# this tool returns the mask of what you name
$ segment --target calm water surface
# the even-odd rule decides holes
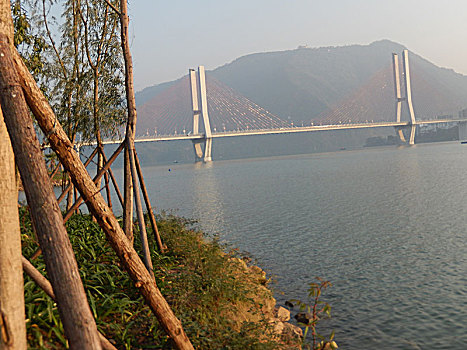
[[[467,147],[455,142],[400,148],[378,148],[335,153],[235,161],[218,161],[208,164],[176,164],[168,166],[145,166],[145,177],[157,210],[177,209],[176,214],[198,219],[201,228],[211,233],[219,233],[223,240],[252,254],[263,268],[276,278],[276,297],[280,303],[292,298],[305,300],[307,285],[318,275],[334,283],[323,297],[332,305],[333,319],[324,323],[324,334],[335,328],[337,344],[347,349],[467,349]]]

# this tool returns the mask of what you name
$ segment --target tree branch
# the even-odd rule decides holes
[[[113,9],[113,11],[117,13],[119,17],[120,15],[121,17],[121,12],[108,0],[104,0],[107,4],[108,5]]]
[[[59,53],[57,49],[54,41],[51,34],[48,24],[47,17],[45,9],[45,0],[42,0],[43,14],[44,24],[46,29],[47,35],[50,41],[54,51],[56,55],[62,70],[65,80],[69,79],[68,78],[66,69]]]
[[[89,50],[88,33],[88,25],[86,20],[84,17],[80,8],[77,9],[77,10],[80,16],[82,22],[84,26],[85,33],[84,37],[85,41],[85,49],[89,64],[94,71],[96,70],[96,67],[92,61]]]

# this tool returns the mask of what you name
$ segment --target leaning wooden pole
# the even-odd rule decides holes
[[[123,216],[123,228],[125,233],[129,240],[133,243],[134,239],[133,226],[133,186],[131,174],[131,168],[129,154],[129,150],[128,146],[125,146],[124,155],[124,190]]]
[[[49,178],[53,181],[54,178],[56,174],[60,168],[60,166],[61,166],[59,162],[58,163],[55,167],[54,169],[49,176]]]
[[[151,258],[149,246],[147,237],[146,226],[142,206],[138,183],[138,178],[135,163],[135,157],[134,152],[130,152],[130,163],[133,183],[135,203],[137,214],[140,233],[140,238],[142,246],[143,254],[143,261],[151,276],[154,277],[153,266]]]
[[[125,194],[124,213],[124,224],[125,232],[132,236],[130,224],[132,219],[132,211],[130,217],[130,211],[133,207],[133,203],[129,203],[130,197],[133,201],[133,197],[138,189],[133,186],[131,189],[131,185],[134,185],[134,180],[132,177],[132,170],[131,159],[134,148],[134,141],[136,129],[137,114],[136,107],[135,94],[133,80],[133,67],[129,41],[129,22],[127,4],[127,0],[120,0],[120,8],[118,13],[120,21],[121,37],[121,44],[125,68],[125,86],[127,105],[127,109],[128,115],[126,131],[126,140],[124,176],[124,190]]]
[[[58,203],[60,203],[64,198],[69,191],[73,189],[73,184],[70,182],[66,188],[57,199]],[[89,157],[84,165],[86,167],[87,167],[97,153],[98,152],[98,148],[96,148]]]
[[[111,179],[114,186],[114,188],[120,203],[122,203],[121,204],[123,208],[124,202],[124,201],[119,188],[116,180],[112,170],[113,169],[109,168],[108,171]],[[107,159],[104,153],[104,162],[107,163]]]
[[[109,174],[107,170],[105,173],[104,171],[104,179],[105,187],[106,191],[107,203],[110,209],[112,210],[112,204],[110,188],[110,183]],[[106,160],[103,146],[99,149],[102,166],[103,168],[103,165]]]
[[[97,328],[87,301],[85,292],[81,281],[77,263],[63,222],[62,215],[54,194],[40,146],[28,108],[24,100],[23,92],[17,78],[17,74],[11,56],[9,40],[5,35],[0,34],[0,99],[2,108],[26,195],[31,214],[43,253],[47,271],[57,297],[57,305],[71,349],[101,349]]]
[[[54,114],[48,102],[27,69],[17,52],[13,52],[16,68],[20,76],[20,83],[25,93],[26,99],[41,129],[48,137],[51,147],[55,151],[64,167],[70,174],[75,185],[85,200],[89,210],[96,218],[124,267],[145,299],[147,304],[151,308],[177,349],[194,349],[185,333],[180,322],[173,313],[157,286],[120,226],[116,218],[110,210],[74,150],[70,141]]]
[[[112,204],[110,188],[110,181],[108,171],[104,173],[104,176],[105,184],[107,200],[108,205],[111,210],[112,210]]]
[[[140,184],[146,206],[150,221],[158,248],[160,252],[164,252],[165,248],[162,242],[158,229],[157,224],[153,210],[150,201],[146,186],[144,180],[142,171],[138,156],[135,149],[134,155],[135,155],[136,166],[138,174]]]
[[[51,284],[48,279],[43,276],[40,271],[39,271],[31,264],[29,260],[22,256],[22,267],[24,272],[44,291],[52,300],[56,301],[56,297]],[[99,332],[99,338],[101,343],[102,349],[107,350],[117,350],[103,334]]]

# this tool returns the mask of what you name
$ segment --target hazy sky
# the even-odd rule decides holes
[[[400,43],[439,66],[451,68],[460,73],[467,74],[467,0],[269,0],[130,0],[129,8],[136,90],[180,77],[199,65],[205,65],[207,69],[212,69],[250,53],[294,49],[301,44],[313,47],[367,44],[380,39],[389,39]]]

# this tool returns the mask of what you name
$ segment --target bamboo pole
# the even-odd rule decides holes
[[[134,152],[136,163],[136,167],[144,200],[146,205],[146,207],[150,220],[150,221],[154,234],[157,245],[160,252],[165,252],[165,247],[162,242],[158,229],[156,220],[154,214],[147,191],[146,185],[145,184],[141,167],[138,156],[136,150]]]

